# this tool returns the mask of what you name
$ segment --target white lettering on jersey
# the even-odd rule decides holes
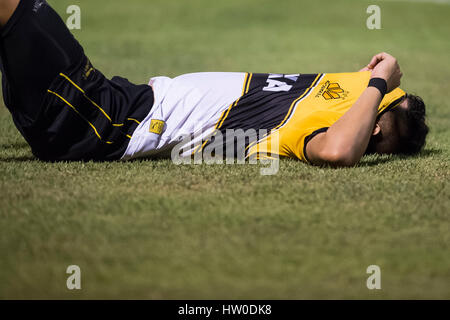
[[[289,91],[292,87],[292,85],[288,85],[286,79],[290,80],[290,82],[294,82],[297,81],[299,74],[284,75],[280,74],[270,74],[268,77],[267,82],[267,86],[263,88],[263,91],[270,91],[274,92],[285,91]],[[275,79],[280,79],[278,80],[273,80]]]

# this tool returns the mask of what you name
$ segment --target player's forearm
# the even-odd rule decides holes
[[[337,121],[330,127],[326,133],[325,145],[325,149],[330,154],[331,162],[337,165],[353,165],[357,163],[365,153],[374,128],[378,112],[378,107],[382,99],[382,96],[379,90],[373,87],[368,87],[362,94],[352,107]]]

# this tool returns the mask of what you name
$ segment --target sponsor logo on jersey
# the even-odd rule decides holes
[[[95,70],[92,65],[89,59],[87,59],[87,62],[84,68],[84,72],[83,77],[86,81],[87,79],[92,72],[95,72]]]
[[[46,5],[46,1],[44,0],[36,0],[35,2],[32,10],[36,13],[45,3]]]
[[[340,87],[339,83],[330,83],[330,81],[326,81],[319,91],[316,95],[315,98],[322,96],[325,100],[338,99],[345,99],[349,93]]]
[[[152,118],[150,125],[149,132],[154,133],[159,135],[162,134],[164,127],[165,122],[161,120],[153,119]]]

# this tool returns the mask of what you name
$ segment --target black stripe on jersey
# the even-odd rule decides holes
[[[225,118],[227,118],[228,114],[233,107],[237,105],[242,96],[246,94],[248,90],[247,89],[249,86],[249,81],[251,81],[252,75],[251,73],[246,73],[243,86],[242,92],[241,96],[230,105],[228,109],[224,111],[216,125],[216,129],[222,128],[221,127]]]
[[[245,130],[250,129],[264,129],[271,130],[284,124],[289,117],[293,109],[292,106],[293,102],[300,97],[305,96],[314,84],[318,78],[318,74],[311,74],[299,75],[297,80],[291,84],[292,88],[288,91],[264,91],[267,84],[269,74],[253,74],[248,93],[241,97],[236,106],[232,108],[228,115],[223,122],[219,130],[232,129],[241,129]]]
[[[307,96],[313,89],[318,82],[319,82],[322,77],[322,75],[320,74],[318,74],[307,90],[296,99],[291,105],[291,107],[288,113],[282,123],[281,123],[274,129],[278,129],[285,125],[289,120],[295,109],[297,103]]]
[[[262,137],[258,137],[255,141],[251,142],[245,149],[245,153],[247,153],[253,146],[257,144],[263,139],[269,135],[275,130],[277,130],[284,126],[290,119],[290,118],[295,111],[297,104],[306,97],[308,96],[308,95],[313,89],[318,82],[322,79],[323,75],[324,74],[318,74],[313,82],[307,90],[301,94],[298,98],[293,101],[290,107],[290,109],[284,120],[276,127],[272,129],[263,136]]]
[[[242,97],[244,95],[248,92],[249,88],[250,88],[249,83],[251,80],[253,74],[251,73],[246,73],[244,80],[241,96],[230,105],[228,109],[223,112],[217,123],[215,127],[215,130],[211,136],[207,138],[203,141],[202,145],[199,145],[197,149],[193,151],[192,155],[193,154],[197,152],[201,152],[204,148],[206,146],[212,143],[211,142],[211,141],[217,133],[221,127],[225,118],[227,118],[228,114],[232,108],[236,106],[239,101]]]

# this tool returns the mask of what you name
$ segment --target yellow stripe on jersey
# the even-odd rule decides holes
[[[112,120],[110,116],[96,103],[90,98],[86,95],[85,91],[73,81],[66,75],[60,72],[60,76],[64,78],[71,84],[79,91],[83,94],[84,97],[102,113],[109,121],[112,125],[116,127],[120,127],[124,126],[124,123],[112,123]],[[136,119],[132,118],[127,118],[128,121],[132,121],[137,123],[139,125],[141,122]],[[130,138],[132,137],[128,134],[126,134],[127,137]],[[75,108],[74,110],[78,112]],[[106,142],[109,143],[113,143],[111,142]],[[91,71],[90,69],[89,72]]]
[[[323,74],[318,74],[308,89],[304,91],[304,93],[300,95],[297,99],[293,101],[288,112],[282,122],[276,127],[272,130],[276,130],[279,128],[284,125],[284,124],[291,114],[292,110],[299,100],[300,100],[311,91],[309,90],[314,87],[316,85],[317,81],[322,75]]]
[[[311,92],[311,89],[315,87],[318,81],[324,74],[317,74],[316,78],[313,81],[309,87],[297,98],[292,102],[288,111],[285,117],[279,125],[278,125],[258,141],[253,142],[246,147],[245,151],[249,150],[248,156],[253,155],[255,152],[260,153],[260,149],[263,149],[269,153],[273,153],[268,151],[266,147],[262,147],[265,138],[271,135],[288,121],[293,109],[297,106],[298,102],[300,101]],[[256,147],[256,150],[252,150],[253,147]],[[270,141],[266,141],[270,144],[271,146]],[[276,151],[275,154],[279,154]]]
[[[135,123],[140,124],[141,122],[136,119],[132,118],[127,118],[127,120],[137,122]]]
[[[97,137],[108,144],[112,144],[113,142],[108,141],[104,141],[93,124],[88,120],[71,104],[68,101],[58,94],[50,90],[47,90],[48,92],[56,96],[61,100],[79,115],[83,120],[89,124],[89,125],[94,131]]]
[[[90,102],[97,108],[98,108],[105,117],[111,122],[112,122],[112,120],[108,114],[97,104],[86,95],[84,90],[72,81],[69,77],[62,73],[60,73],[60,76],[64,78],[83,94],[86,99]]]
[[[247,73],[245,79],[241,96],[233,103],[230,105],[225,114],[226,115],[222,115],[222,120],[218,122],[218,125],[216,125],[216,129],[220,129],[223,124],[223,123],[228,116],[232,108],[237,105],[241,97],[247,93],[249,89],[250,81],[251,83],[252,73]]]
[[[242,92],[240,97],[228,107],[228,109],[223,111],[221,116],[218,121],[215,127],[215,131],[212,134],[211,138],[216,134],[223,124],[223,123],[228,116],[232,108],[236,106],[242,97],[243,96],[249,91],[251,79],[252,79],[253,73],[246,73],[243,84]],[[203,150],[203,149],[210,139],[206,139],[203,144],[198,146],[192,153],[192,155],[199,151]]]

